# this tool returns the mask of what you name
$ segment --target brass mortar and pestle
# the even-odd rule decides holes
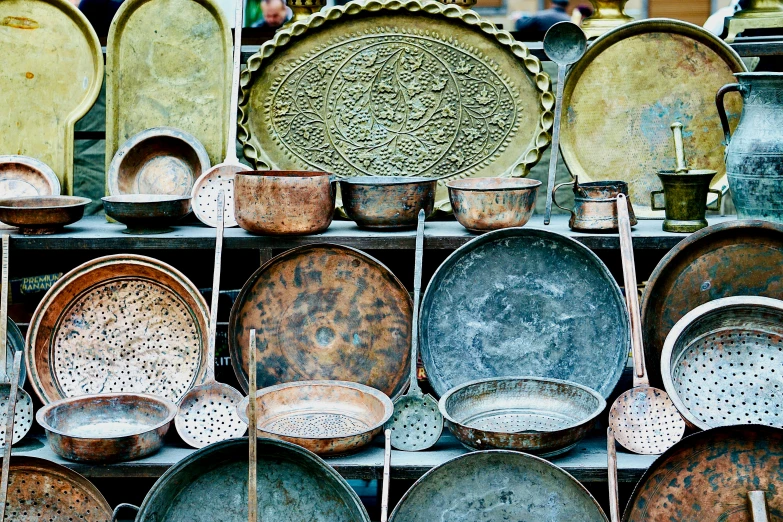
[[[719,211],[722,200],[722,192],[709,188],[712,181],[717,172],[713,170],[703,170],[689,169],[685,163],[683,142],[682,123],[676,122],[671,125],[674,137],[676,161],[676,169],[672,171],[661,171],[657,174],[663,185],[663,190],[651,191],[651,206],[653,210],[665,210],[665,219],[662,227],[664,231],[678,233],[692,233],[708,226],[706,215],[706,210]],[[710,192],[718,196],[714,206],[708,206],[707,199]],[[664,206],[656,206],[656,196],[660,194],[664,195]]]

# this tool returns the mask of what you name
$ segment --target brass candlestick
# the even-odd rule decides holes
[[[459,6],[468,9],[472,8],[477,2],[477,0],[439,0],[444,4],[450,4]]]
[[[783,27],[783,0],[751,0],[749,8],[741,10],[733,16],[726,19],[725,24],[727,33],[726,42],[733,42],[737,35],[748,29],[767,29]]]
[[[629,22],[633,21],[633,17],[626,14],[624,10],[628,0],[590,0],[595,10],[594,14],[583,22],[582,28],[588,38],[592,39],[602,35],[610,30]]]
[[[310,15],[319,11],[327,4],[326,0],[289,0],[288,5],[291,9],[293,13],[293,16],[289,23],[304,19],[310,16]]]

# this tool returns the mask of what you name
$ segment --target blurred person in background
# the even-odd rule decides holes
[[[559,22],[566,21],[571,21],[571,18],[565,10],[569,4],[569,0],[552,0],[552,7],[529,16],[524,16],[518,19],[515,26],[516,36],[517,40],[524,41],[542,41],[547,31],[554,25]]]
[[[252,25],[251,27],[275,30],[281,27],[292,18],[293,13],[287,5],[286,0],[260,0],[262,15],[261,19]]]
[[[572,13],[571,18],[572,23],[581,26],[583,21],[593,15],[594,11],[592,7],[584,4],[581,4],[575,8]]]

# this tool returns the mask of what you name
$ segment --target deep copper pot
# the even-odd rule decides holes
[[[512,227],[520,227],[525,225],[533,214],[538,190],[542,182],[536,180],[515,178],[473,178],[454,180],[447,183],[450,201],[456,220],[471,232],[483,232]]]
[[[569,226],[572,230],[589,232],[602,231],[618,231],[617,200],[617,194],[629,195],[627,183],[622,181],[603,181],[580,184],[577,177],[574,181],[560,184],[553,189],[553,201],[555,205],[571,214]],[[556,192],[563,186],[572,186],[574,195],[574,208],[570,209],[562,206],[556,200]],[[628,200],[630,223],[634,227],[638,222],[630,202]]]
[[[324,232],[332,222],[335,206],[335,185],[328,173],[304,171],[251,171],[237,173],[234,183],[234,192],[235,218],[240,227],[251,233],[265,235],[304,235]]]
[[[362,176],[340,180],[340,185],[343,207],[347,216],[362,228],[387,230],[416,227],[418,212],[423,209],[428,216],[433,212],[437,183],[436,179],[417,177],[383,176]]]

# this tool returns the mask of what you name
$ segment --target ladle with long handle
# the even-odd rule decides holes
[[[257,496],[257,430],[256,399],[256,330],[251,328],[250,332],[248,374],[249,397],[248,412],[249,430],[248,434],[249,442],[249,469],[248,492],[248,522],[257,522],[258,505]]]
[[[15,352],[14,359],[13,369],[10,382],[10,396],[6,416],[4,442],[4,446],[5,450],[2,465],[2,474],[0,480],[0,522],[4,522],[10,469],[10,462],[13,440],[15,411],[17,403],[18,377],[20,372],[22,352]]]
[[[391,442],[391,430],[387,429],[384,432],[385,443],[384,448],[384,462],[383,477],[381,501],[381,518],[380,522],[387,522],[388,518],[389,497],[390,475]]]

